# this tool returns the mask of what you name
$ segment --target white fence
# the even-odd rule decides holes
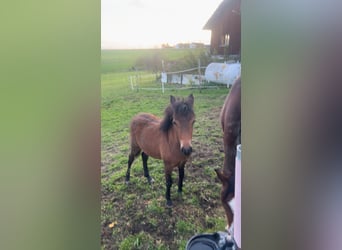
[[[178,89],[201,88],[217,88],[217,86],[204,86],[204,83],[212,82],[227,85],[227,87],[230,87],[234,81],[241,73],[241,65],[238,61],[238,63],[212,63],[205,67],[198,67],[180,71],[170,72],[161,72],[160,75],[154,74],[141,74],[141,73],[129,76],[129,83],[132,90],[160,90],[164,93],[166,89],[175,89],[175,87]],[[150,87],[146,87],[146,85],[150,85],[154,83],[157,84]],[[205,71],[205,74],[201,73]]]
[[[194,68],[180,71],[172,72],[162,72],[161,75],[161,83],[167,83],[188,84],[193,85],[193,84],[197,85],[201,85],[204,80],[205,80],[205,76],[202,73],[202,69],[204,69],[207,67],[197,67],[199,68]]]

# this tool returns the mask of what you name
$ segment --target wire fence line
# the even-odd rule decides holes
[[[132,91],[146,90],[159,91],[163,93],[167,90],[180,90],[204,88],[219,88],[216,86],[204,86],[205,78],[203,73],[206,67],[207,66],[200,67],[183,70],[171,72],[148,73],[146,72],[136,72],[136,74],[130,75],[128,79],[129,84]]]

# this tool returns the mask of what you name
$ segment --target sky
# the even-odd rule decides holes
[[[203,30],[204,25],[211,16],[222,1],[222,0],[159,0],[101,0],[101,49],[155,48],[167,43],[170,45],[174,45],[178,43],[199,42],[209,44],[211,31]]]

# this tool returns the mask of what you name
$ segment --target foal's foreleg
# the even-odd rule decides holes
[[[184,176],[184,170],[185,164],[186,163],[182,164],[178,167],[179,171],[179,175],[178,188],[178,193],[182,193],[183,182]]]
[[[171,197],[170,193],[172,184],[172,178],[171,173],[172,175],[172,169],[171,171],[165,170],[166,187],[166,192],[165,196],[166,200],[166,205],[169,207],[173,206],[172,205]]]
[[[150,177],[148,168],[147,163],[149,156],[143,152],[142,152],[141,156],[142,156],[143,167],[144,171],[144,175],[147,179],[149,184],[151,184],[153,182],[153,178]]]

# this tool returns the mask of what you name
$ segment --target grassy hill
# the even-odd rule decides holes
[[[201,49],[178,49],[170,48],[166,49],[145,49],[137,50],[139,49],[125,50],[101,50],[101,72],[104,73],[120,72],[124,71],[128,71],[133,67],[131,66],[136,66],[136,62],[141,58],[157,55],[159,59],[160,58],[166,60],[175,60],[183,58],[188,54],[191,53],[197,54],[204,50]]]

